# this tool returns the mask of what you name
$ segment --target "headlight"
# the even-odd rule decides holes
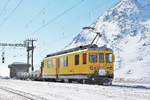
[[[105,69],[99,69],[98,75],[99,74],[101,76],[105,76],[106,74],[106,73]]]

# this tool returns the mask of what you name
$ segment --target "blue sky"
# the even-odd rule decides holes
[[[36,46],[34,57],[35,65],[40,64],[41,61],[47,54],[59,51],[65,46],[78,34],[79,34],[82,29],[82,27],[88,26],[91,24],[108,9],[117,3],[120,0],[65,0],[0,0],[1,1],[0,6],[0,42],[6,42],[11,43],[9,42],[15,43],[22,42],[26,39],[31,38],[39,39],[36,43],[37,48]],[[12,63],[13,62],[26,62],[26,49],[22,48],[12,48],[8,47],[10,48],[5,48],[5,60],[6,58],[5,64],[1,64],[0,65],[0,67],[7,66],[7,65]],[[45,24],[52,19],[59,15],[67,9],[75,5],[80,2],[82,2],[80,4],[73,9],[69,11],[52,22],[50,23],[45,27],[35,33],[33,32],[35,31],[40,27]],[[138,0],[144,5],[150,2],[150,0]],[[14,12],[13,10],[20,1],[21,1],[21,3]],[[0,47],[0,56],[2,52],[3,47]],[[0,64],[1,62],[1,58],[0,60]]]

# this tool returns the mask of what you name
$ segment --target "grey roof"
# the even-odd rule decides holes
[[[71,52],[85,49],[92,50],[113,50],[109,48],[105,45],[100,47],[99,48],[96,44],[90,45],[91,44],[88,45],[80,46],[66,50],[65,50],[58,52],[50,54],[49,54],[45,57],[49,57],[53,56],[67,53]]]
[[[11,64],[25,64],[27,63],[21,62],[14,62]]]
[[[20,65],[20,67],[23,65],[27,66],[29,64],[22,62],[13,62],[12,64],[8,65],[9,69],[11,67],[15,67]],[[30,67],[31,67],[30,63],[29,66]]]
[[[66,50],[60,51],[55,53],[49,54],[45,57],[48,57],[57,55],[64,54],[70,52],[81,50],[93,47],[97,47],[97,45],[83,45],[85,46],[80,46]]]

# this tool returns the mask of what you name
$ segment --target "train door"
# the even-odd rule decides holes
[[[40,73],[41,78],[43,74],[43,73],[44,61],[41,62]]]
[[[59,63],[59,58],[56,58],[56,79],[58,79],[59,71],[60,64]]]

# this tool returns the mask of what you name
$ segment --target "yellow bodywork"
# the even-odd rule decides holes
[[[107,76],[112,76],[113,78],[114,70],[114,55],[112,50],[92,50],[84,49],[86,50],[81,50],[73,52],[71,52],[64,54],[57,55],[49,57],[47,57],[43,60],[43,64],[42,75],[45,76],[53,76],[70,75],[91,75],[98,71],[100,70],[98,69],[105,69],[107,73]],[[109,53],[113,54],[113,61],[110,63],[106,62],[106,60],[104,56],[104,61],[105,62],[101,63],[98,61],[95,63],[90,63],[89,59],[89,55],[90,53],[101,54],[99,53],[104,53],[104,55]],[[82,57],[83,53],[86,53],[87,57],[86,62],[86,64],[81,63],[83,62],[83,61]],[[75,65],[75,55],[79,55],[79,65]],[[68,57],[68,65],[66,66],[64,66],[64,61],[65,57]],[[61,62],[62,64],[59,63]]]

